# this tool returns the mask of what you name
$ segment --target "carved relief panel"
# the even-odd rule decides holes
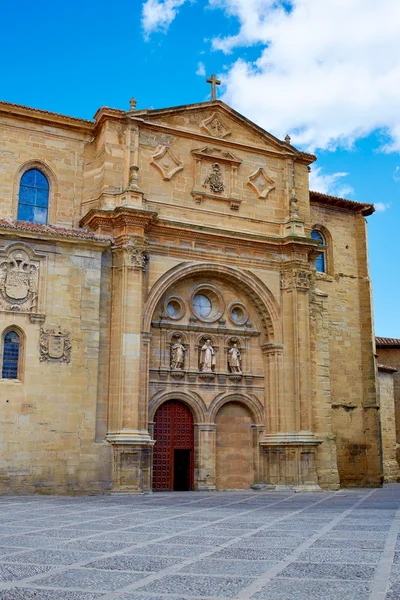
[[[64,330],[59,327],[55,327],[50,329],[41,329],[40,336],[40,362],[54,362],[69,363],[71,360],[71,339],[70,332]]]
[[[192,151],[195,163],[194,168],[194,189],[191,193],[197,203],[202,203],[206,198],[230,202],[231,209],[238,210],[242,199],[239,194],[238,185],[238,169],[242,161],[231,152],[217,148],[208,146]]]
[[[38,313],[43,302],[43,295],[41,292],[41,264],[42,258],[35,254],[33,250],[28,246],[17,244],[13,244],[0,254],[0,310],[23,313],[27,313],[33,315]]]

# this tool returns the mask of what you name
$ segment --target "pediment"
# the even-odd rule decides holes
[[[138,111],[134,116],[149,122],[187,133],[191,132],[195,135],[207,136],[212,140],[226,141],[263,148],[283,155],[296,157],[310,163],[316,160],[314,156],[299,151],[286,140],[280,140],[257,125],[221,101],[215,101],[155,110]]]
[[[192,150],[192,154],[198,158],[207,158],[211,160],[218,160],[224,162],[239,164],[242,162],[233,152],[219,148],[210,146],[206,146],[199,149]]]

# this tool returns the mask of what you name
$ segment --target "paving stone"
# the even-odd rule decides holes
[[[385,600],[399,600],[400,598],[400,583],[391,583],[390,582],[388,591]]]
[[[77,540],[72,542],[64,543],[60,543],[55,546],[56,549],[75,550],[90,551],[107,553],[114,552],[124,550],[135,545],[134,543],[130,544],[126,543],[111,541],[106,543],[97,541]]]
[[[20,580],[53,570],[51,566],[25,565],[4,563],[0,563],[0,582],[4,582]]]
[[[160,556],[191,557],[198,555],[204,552],[212,551],[215,547],[202,545],[192,546],[166,545],[150,544],[137,549],[133,549],[125,554],[137,554],[139,551],[141,555]]]
[[[299,600],[304,598],[304,600],[368,600],[370,591],[370,584],[365,583],[345,582],[336,582],[332,581],[326,582],[315,581],[274,579],[265,586],[257,593],[250,597],[253,599],[260,600]]]
[[[362,580],[370,580],[374,576],[376,568],[368,565],[339,564],[335,563],[326,563],[322,564],[310,563],[292,563],[285,568],[277,577],[290,577],[302,579],[333,579]]]
[[[156,572],[175,565],[182,561],[178,558],[173,559],[162,557],[143,556],[135,555],[119,555],[113,557],[105,558],[90,562],[85,567],[91,568],[108,570],[141,571]]]
[[[41,588],[24,588],[12,588],[5,591],[0,591],[0,600],[97,600],[104,597],[104,594],[88,593],[84,592],[48,590]]]
[[[303,543],[303,539],[288,537],[281,538],[277,537],[270,537],[268,538],[243,538],[234,543],[229,547],[236,548],[240,547],[260,549],[267,548],[283,547],[286,548],[294,548],[302,543]]]
[[[30,563],[56,565],[67,565],[84,561],[90,561],[101,556],[101,553],[95,553],[48,549],[36,549],[38,550],[31,551],[5,557],[6,562]]]
[[[255,560],[279,560],[283,558],[292,551],[290,549],[274,548],[262,548],[258,549],[248,548],[235,548],[229,547],[221,550],[213,555],[213,558]]]
[[[385,545],[385,540],[353,539],[352,538],[344,540],[342,539],[332,539],[326,537],[316,540],[310,549],[319,548],[353,548],[360,549],[383,550]]]
[[[56,543],[54,539],[38,536],[28,536],[22,535],[20,536],[12,536],[5,538],[1,538],[0,543],[3,547],[5,546],[20,547],[54,547]]]
[[[94,591],[114,591],[132,584],[143,578],[143,574],[110,571],[104,572],[98,570],[86,569],[71,569],[61,573],[57,573],[43,579],[37,579],[34,584],[40,586],[53,587],[78,588],[78,589]]]
[[[168,544],[189,545],[202,545],[219,546],[225,543],[233,538],[230,537],[211,537],[205,535],[201,536],[182,536],[172,537],[168,540]]]
[[[214,557],[209,559],[203,559],[189,565],[182,567],[179,572],[183,571],[190,574],[229,575],[234,575],[242,577],[252,577],[259,576],[277,563],[270,561],[244,560],[227,560],[215,559]]]
[[[377,564],[382,556],[382,552],[370,550],[364,550],[349,548],[344,548],[340,549],[310,549],[300,554],[296,562],[323,563],[346,563],[355,564],[364,563]]]
[[[248,586],[252,581],[250,578],[228,577],[185,576],[179,575],[166,575],[159,580],[140,588],[140,592],[150,593],[175,594],[184,594],[184,599],[193,596],[208,596],[233,598],[244,588]]]

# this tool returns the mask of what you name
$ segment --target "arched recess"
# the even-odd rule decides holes
[[[48,224],[56,223],[58,191],[58,184],[56,175],[52,168],[43,161],[35,159],[27,161],[21,165],[15,173],[13,185],[13,198],[12,213],[14,218],[17,218],[18,212],[18,206],[20,182],[22,176],[28,171],[32,169],[36,169],[42,172],[47,178],[49,185],[48,216]]]
[[[154,394],[149,403],[148,417],[149,423],[153,422],[156,411],[163,403],[169,400],[177,400],[187,405],[191,411],[193,415],[195,423],[202,423],[206,422],[207,409],[201,397],[197,394],[193,392],[185,392],[177,390],[173,390],[166,392],[162,390]]]
[[[209,262],[205,263],[181,263],[164,274],[152,287],[144,311],[143,332],[150,333],[151,323],[157,304],[170,287],[185,278],[206,273],[208,277],[213,276],[230,283],[234,282],[238,289],[242,290],[252,301],[260,316],[266,338],[271,343],[282,343],[282,331],[279,305],[273,294],[265,284],[251,272],[230,266]]]
[[[26,339],[25,332],[18,326],[13,324],[8,326],[2,331],[0,339],[0,379],[2,371],[4,356],[4,341],[7,334],[11,332],[15,332],[19,337],[18,369],[17,380],[22,382],[24,378],[25,362],[25,355]]]
[[[325,274],[333,276],[334,272],[333,245],[332,237],[330,232],[323,224],[317,223],[312,226],[312,231],[316,231],[323,235],[325,243],[326,248],[323,252],[325,257]]]
[[[218,412],[227,402],[237,402],[245,406],[250,412],[254,420],[254,425],[264,425],[265,421],[264,412],[264,408],[261,402],[256,398],[240,393],[230,393],[228,392],[217,396],[212,402],[207,412],[208,414],[208,422],[215,423]]]

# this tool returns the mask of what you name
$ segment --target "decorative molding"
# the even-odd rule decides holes
[[[31,248],[23,246],[19,244],[12,244],[4,253],[0,258],[0,310],[22,313],[38,313],[39,291],[40,259],[35,254]]]
[[[300,290],[307,291],[311,290],[311,284],[312,274],[311,272],[299,269],[292,270],[281,271],[281,275],[280,286],[282,290],[296,288]]]
[[[41,328],[40,333],[40,362],[49,362],[70,363],[71,359],[71,336],[70,332],[63,330],[59,327],[55,327],[47,330]]]
[[[238,187],[238,169],[242,161],[230,151],[207,146],[191,151],[195,161],[194,176],[195,181],[194,188],[191,193],[196,203],[200,203],[207,199],[229,202],[232,210],[238,210],[242,201]],[[208,185],[210,189],[206,189]]]
[[[223,139],[231,135],[231,131],[217,113],[213,113],[210,117],[204,120],[201,124],[201,128],[205,131],[210,135],[218,138]]]
[[[255,193],[257,197],[265,199],[272,190],[276,187],[275,183],[266,173],[264,169],[260,167],[249,176],[248,184],[252,189]]]
[[[169,145],[164,145],[166,146],[161,146],[153,156],[150,164],[151,164],[157,168],[164,180],[169,181],[171,180],[173,176],[184,168],[182,162],[174,153]]]
[[[147,241],[141,237],[136,239],[129,239],[126,243],[119,245],[114,245],[111,249],[115,258],[115,266],[120,267],[131,267],[145,271],[149,260],[149,256],[147,252]]]

